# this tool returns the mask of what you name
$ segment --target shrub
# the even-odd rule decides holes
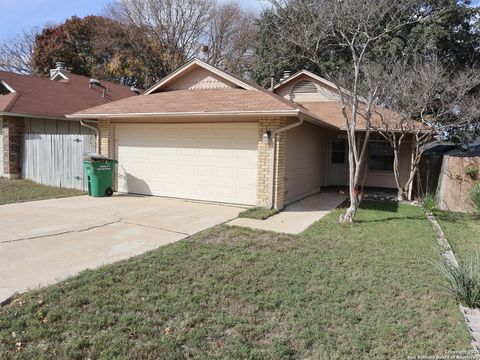
[[[442,255],[442,260],[439,264],[438,267],[441,273],[447,282],[446,289],[455,297],[456,301],[464,306],[472,308],[480,308],[480,258],[477,254],[471,258],[466,262],[458,258],[458,267],[452,266]]]
[[[469,165],[465,168],[465,172],[472,180],[476,180],[478,178],[479,170],[479,169],[476,165],[472,164],[470,165]]]
[[[480,182],[477,182],[470,190],[470,198],[473,205],[475,207],[475,211],[479,214],[480,214]]]
[[[427,194],[422,198],[420,202],[423,207],[427,213],[431,214],[436,207],[436,199],[434,195],[429,193],[430,194]]]

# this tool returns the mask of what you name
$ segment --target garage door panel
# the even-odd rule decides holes
[[[258,124],[180,124],[172,125],[162,124],[137,126],[131,125],[117,125],[115,132],[116,156],[119,161],[118,182],[118,191],[126,192],[224,202],[247,204],[255,204],[257,176],[257,144]]]

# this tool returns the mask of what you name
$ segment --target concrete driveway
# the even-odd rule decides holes
[[[56,199],[0,206],[0,302],[14,293],[52,283],[78,273],[83,270],[130,257],[178,240],[215,225],[235,218],[242,209],[237,207],[186,201],[185,200],[150,197],[118,195],[110,198],[93,198],[85,196]]]

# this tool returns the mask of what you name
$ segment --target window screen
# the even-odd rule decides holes
[[[393,170],[394,155],[393,150],[389,142],[369,142],[369,155],[368,168],[371,170],[383,170],[387,171],[389,170]]]
[[[332,141],[331,162],[333,164],[344,164],[345,162],[345,153],[346,149],[345,148],[346,144],[345,140],[341,139],[335,139]]]

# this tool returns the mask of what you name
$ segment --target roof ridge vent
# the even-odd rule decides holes
[[[16,91],[11,87],[7,84],[7,83],[0,79],[0,95],[5,95],[10,93],[14,93]]]
[[[287,70],[283,72],[283,77],[282,75],[281,81],[283,81],[289,78],[290,77],[292,72],[288,70]]]
[[[101,82],[102,81],[92,78],[89,81],[89,86],[91,89],[93,85],[100,86],[98,87],[104,88],[104,87]]]
[[[139,95],[141,92],[141,90],[133,86],[131,86],[130,89],[130,91],[136,95]]]
[[[65,69],[65,63],[58,60],[55,64],[55,68],[50,70],[50,79],[53,80],[69,80],[68,76],[66,75],[70,72]]]

